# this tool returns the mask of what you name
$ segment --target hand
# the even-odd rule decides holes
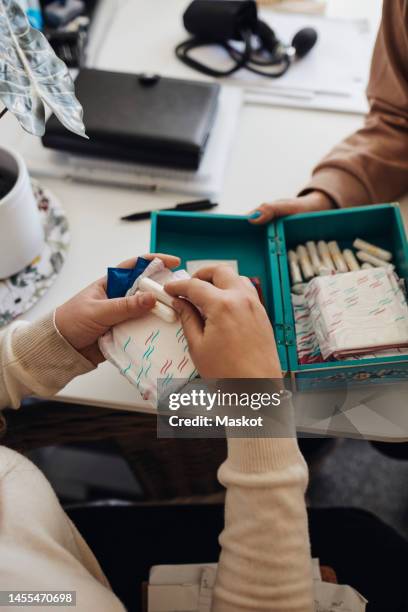
[[[174,306],[179,313],[192,359],[201,376],[207,378],[281,378],[281,370],[272,328],[266,312],[259,299],[256,291],[249,279],[238,275],[226,265],[208,267],[200,270],[191,279],[176,281],[166,284],[165,289],[169,294],[175,297]],[[202,312],[202,317],[197,308]]]
[[[318,191],[312,191],[306,195],[289,199],[283,199],[270,203],[263,204],[251,211],[250,215],[257,213],[261,213],[255,218],[250,218],[249,221],[254,224],[264,224],[276,218],[293,214],[332,209],[336,206],[333,201],[326,195],[322,192]]]
[[[79,352],[96,365],[105,360],[99,349],[97,340],[113,326],[129,319],[141,317],[151,310],[155,304],[156,300],[154,296],[147,292],[128,297],[108,299],[106,293],[107,278],[103,277],[93,283],[57,309],[55,315],[55,323],[58,330],[65,339]],[[179,258],[171,255],[151,254],[142,256],[148,259],[160,258],[168,268],[176,267],[180,262]],[[122,268],[133,268],[138,258],[132,258],[118,265]]]

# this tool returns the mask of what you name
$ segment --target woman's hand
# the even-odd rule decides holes
[[[318,191],[312,191],[306,195],[298,197],[278,200],[274,202],[263,204],[251,211],[249,221],[254,224],[263,224],[271,221],[276,218],[293,214],[332,209],[336,206],[333,201],[326,195],[322,192]]]
[[[272,327],[255,289],[249,279],[238,275],[227,266],[209,267],[199,270],[192,279],[176,281],[167,284],[164,289],[171,295],[175,297],[174,306],[179,312],[192,359],[201,376],[207,378],[281,378],[281,370]]]
[[[56,310],[55,317],[55,323],[58,330],[65,339],[79,352],[96,365],[105,359],[99,349],[97,340],[113,326],[129,319],[141,317],[151,310],[155,304],[155,297],[149,293],[138,294],[128,297],[108,299],[106,293],[107,278],[103,277],[90,285]],[[159,258],[170,268],[178,266],[180,262],[179,258],[171,255],[151,254],[142,256],[148,259]],[[133,268],[138,258],[133,258],[118,265],[123,268]]]

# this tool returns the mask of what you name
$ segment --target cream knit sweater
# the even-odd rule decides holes
[[[228,443],[228,457],[219,470],[219,480],[227,489],[224,530],[221,535],[222,552],[220,557],[213,612],[254,612],[260,610],[271,612],[310,612],[314,609],[311,564],[304,493],[307,482],[307,469],[295,439],[245,439],[229,438]],[[116,612],[124,608],[112,592],[99,564],[83,539],[65,514],[49,484],[36,467],[22,456],[4,447],[0,447],[0,589],[8,590],[75,590],[77,594],[77,610],[81,612]],[[35,394],[45,397],[53,395],[73,378],[91,370],[94,366],[73,349],[58,332],[50,315],[36,323],[21,322],[12,324],[0,334],[0,408],[8,406],[17,408],[24,395]]]

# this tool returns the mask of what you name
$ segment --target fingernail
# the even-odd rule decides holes
[[[153,294],[147,293],[142,293],[139,299],[142,306],[147,308],[148,307],[154,306],[155,302],[155,298]]]
[[[183,307],[183,300],[179,298],[175,298],[172,302],[172,307],[179,313],[180,313]]]
[[[248,218],[251,219],[256,219],[260,217],[262,213],[260,211],[256,211],[250,215],[249,216]]]

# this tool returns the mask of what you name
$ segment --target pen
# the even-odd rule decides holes
[[[206,210],[214,208],[219,204],[214,203],[207,199],[203,199],[205,200],[200,200],[181,203],[177,204],[173,207],[165,208],[159,210],[172,211],[195,211]],[[121,220],[128,221],[134,221],[146,219],[149,219],[152,211],[143,211],[141,212],[137,212],[121,217]]]

